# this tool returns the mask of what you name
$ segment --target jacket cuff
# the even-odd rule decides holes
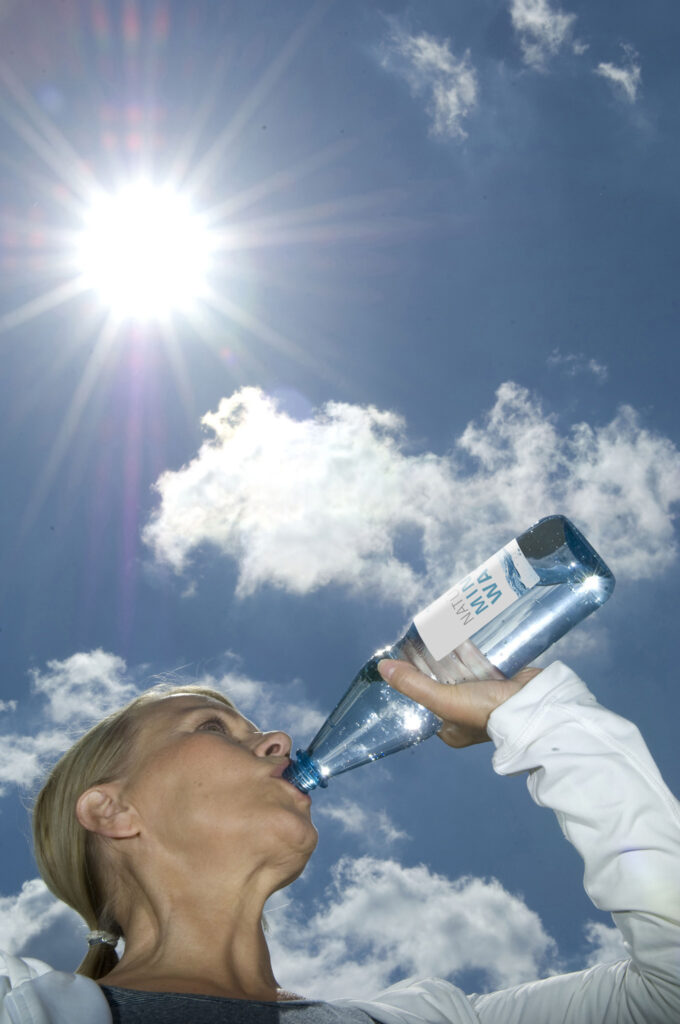
[[[520,690],[492,712],[488,720],[487,731],[496,748],[493,760],[494,770],[500,775],[512,773],[511,761],[541,732],[541,725],[547,713],[555,704],[592,705],[598,703],[585,684],[570,668],[560,661],[556,661],[542,671]]]

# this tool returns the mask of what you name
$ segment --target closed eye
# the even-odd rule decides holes
[[[217,717],[212,717],[202,722],[197,728],[197,731],[211,731],[214,726],[221,732],[226,735],[228,734],[228,730],[223,720]]]

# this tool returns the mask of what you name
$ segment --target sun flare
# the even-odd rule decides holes
[[[130,184],[115,193],[102,193],[88,206],[77,242],[76,260],[83,286],[94,291],[117,318],[151,319],[167,317],[174,312],[190,312],[205,293],[214,250],[214,239],[199,214],[194,211],[188,198],[165,186],[156,186],[146,180]]]

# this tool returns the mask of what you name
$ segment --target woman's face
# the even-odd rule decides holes
[[[159,699],[143,710],[133,769],[122,783],[121,798],[133,805],[146,857],[156,855],[169,866],[177,864],[181,870],[197,871],[214,880],[223,872],[226,879],[264,868],[284,886],[301,872],[318,839],[310,815],[310,798],[280,777],[289,762],[290,738],[283,732],[261,733],[248,719],[215,699],[198,694],[177,694]]]

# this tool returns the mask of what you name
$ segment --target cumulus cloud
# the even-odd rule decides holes
[[[347,798],[334,804],[323,804],[317,809],[316,814],[338,823],[345,832],[366,838],[367,840],[376,839],[383,845],[392,843],[398,840],[411,838],[407,833],[397,828],[384,810],[376,811]]]
[[[591,357],[590,358],[582,353],[573,353],[563,354],[556,348],[552,352],[547,361],[548,365],[559,369],[567,376],[573,377],[583,373],[591,374],[600,381],[606,380],[608,376],[608,367]]]
[[[612,86],[617,93],[631,103],[635,102],[641,81],[641,67],[636,53],[630,46],[624,46],[624,63],[618,66],[608,62],[600,62],[595,69],[595,73],[609,81]]]
[[[80,917],[51,894],[42,880],[37,877],[24,882],[18,894],[0,897],[0,949],[14,955],[38,955],[34,952],[28,952],[39,936],[57,926],[61,926],[67,932],[73,933],[78,929],[85,933],[84,924]]]
[[[383,43],[380,59],[382,67],[397,74],[405,79],[414,96],[426,96],[428,113],[431,119],[431,135],[444,138],[466,137],[466,133],[461,124],[477,104],[477,76],[468,51],[459,59],[451,52],[449,40],[440,40],[426,33],[410,34],[393,20],[390,33]]]
[[[525,63],[537,69],[543,68],[549,58],[555,56],[560,49],[572,40],[573,25],[577,15],[551,7],[548,0],[512,0],[510,9],[512,24],[519,37],[520,45]],[[573,42],[572,47],[577,54],[583,53],[585,49],[583,43]]]
[[[318,415],[300,422],[277,410],[276,404],[258,389],[244,388],[203,418],[203,424],[213,436],[201,448],[196,458],[181,470],[163,474],[156,484],[162,505],[143,532],[158,559],[181,573],[194,549],[206,541],[237,560],[239,567],[238,593],[246,596],[266,581],[301,594],[331,582],[386,590],[397,584],[398,592],[413,595],[419,590],[416,573],[392,553],[393,529],[409,524],[417,526],[422,516],[407,507],[419,491],[432,493],[441,479],[438,460],[410,460],[400,452],[402,421],[393,413],[332,402]],[[404,459],[414,471],[405,494]]]
[[[672,507],[680,500],[680,454],[670,440],[647,429],[632,406],[623,406],[609,424],[593,426],[586,422],[563,428],[529,391],[511,382],[500,385],[491,411],[468,424],[449,453],[410,453],[403,420],[392,412],[333,402],[305,420],[294,420],[258,389],[248,387],[221,401],[218,410],[203,417],[210,436],[187,466],[163,474],[156,484],[161,503],[143,533],[157,559],[180,573],[187,571],[196,549],[206,544],[237,561],[239,595],[246,595],[268,583],[302,595],[332,582],[398,602],[411,611],[532,523],[541,514],[561,511],[575,519],[620,577],[649,578],[667,569],[677,555]],[[398,552],[404,530],[419,541],[422,572]]]
[[[62,661],[52,660],[47,663],[47,671],[31,670],[33,690],[47,699],[47,714],[54,723],[80,723],[101,718],[133,698],[137,692],[137,687],[126,675],[126,662],[121,658],[100,649],[88,652],[77,653]]]
[[[405,867],[396,861],[364,857],[353,860],[345,857],[334,868],[332,885],[322,906],[304,921],[294,907],[271,917],[274,970],[289,988],[316,997],[370,996],[393,981],[412,973],[454,978],[460,972],[473,967],[484,972],[489,988],[503,987],[537,977],[552,965],[555,953],[554,942],[545,931],[540,920],[519,897],[507,892],[497,880],[466,877],[455,880],[431,872],[426,866]]]
[[[630,950],[627,949],[622,936],[618,929],[598,922],[589,922],[585,929],[586,940],[591,948],[587,958],[586,966],[590,967],[600,963],[608,963],[630,958]]]
[[[8,732],[0,735],[0,796],[11,786],[30,788],[39,780],[48,765],[56,760],[85,728],[134,697],[139,691],[128,671],[123,659],[99,649],[94,651],[77,653],[66,659],[49,661],[45,670],[31,669],[31,701],[27,708],[29,717],[40,722],[39,726],[27,732]],[[14,711],[19,702],[12,701]]]
[[[27,735],[16,732],[0,736],[0,796],[3,796],[9,787],[14,786],[29,788],[40,778],[47,764],[55,760],[68,746],[72,740],[72,734],[51,728],[42,728],[34,735]]]

